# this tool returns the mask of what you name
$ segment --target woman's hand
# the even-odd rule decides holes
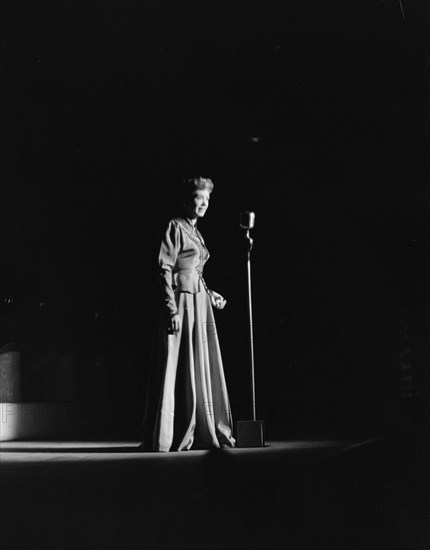
[[[211,291],[210,296],[212,305],[218,309],[222,309],[225,307],[226,303],[226,299],[224,298],[218,293],[214,291]]]
[[[176,314],[170,318],[168,324],[168,333],[171,334],[175,334],[181,330],[181,320],[179,314]]]

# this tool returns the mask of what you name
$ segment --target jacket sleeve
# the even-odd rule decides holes
[[[168,315],[172,316],[176,314],[177,310],[173,286],[173,272],[180,248],[180,242],[181,238],[179,226],[174,220],[170,221],[162,241],[159,254],[159,279],[161,287],[162,297],[162,301],[166,308]]]

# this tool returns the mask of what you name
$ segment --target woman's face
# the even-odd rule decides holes
[[[191,219],[195,219],[203,217],[209,205],[209,200],[210,198],[208,190],[197,190],[192,196],[185,204],[185,213],[187,217]]]

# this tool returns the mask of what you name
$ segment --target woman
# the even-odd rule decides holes
[[[223,309],[227,301],[219,294],[208,289],[203,278],[203,267],[210,256],[196,222],[206,214],[213,186],[211,179],[199,177],[184,181],[180,193],[181,215],[170,220],[160,247],[159,258],[159,273],[162,295],[162,308],[152,375],[149,381],[147,401],[143,429],[144,440],[142,446],[145,450],[164,451],[179,451],[193,449],[208,449],[236,445],[232,433],[232,421],[221,356],[212,307]]]

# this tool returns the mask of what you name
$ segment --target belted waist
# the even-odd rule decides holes
[[[183,269],[173,273],[173,278],[172,285],[175,290],[181,292],[188,292],[194,294],[200,292],[202,285],[201,281],[202,277],[202,272],[194,268],[190,269]]]

